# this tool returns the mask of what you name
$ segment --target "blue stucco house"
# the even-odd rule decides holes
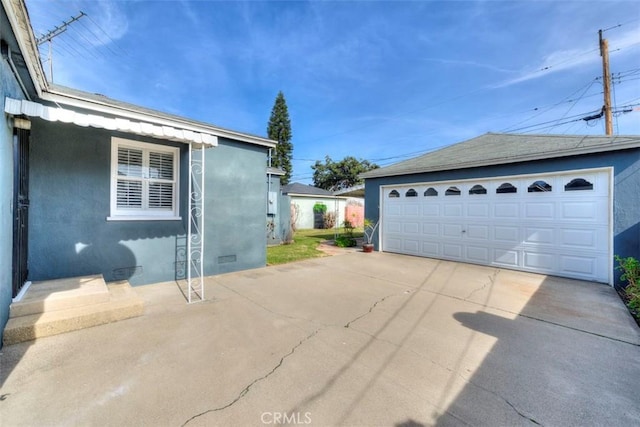
[[[489,133],[406,161],[365,173],[365,217],[380,221],[376,243],[378,250],[486,265],[618,285],[620,272],[615,270],[614,255],[640,258],[640,136],[527,135]]]
[[[24,0],[1,0],[0,32],[2,56],[0,67],[2,119],[0,127],[0,331],[7,321],[9,305],[25,282],[98,274],[107,281],[128,280],[132,286],[204,276],[265,266],[266,261],[265,222],[278,216],[278,209],[268,207],[279,201],[278,170],[267,168],[269,152],[277,143],[266,138],[235,131],[117,101],[106,97],[48,83],[43,72]],[[279,227],[286,230],[287,222],[278,218]]]

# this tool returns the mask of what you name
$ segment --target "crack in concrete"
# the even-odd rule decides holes
[[[250,383],[230,402],[222,406],[210,409],[202,412],[191,417],[182,424],[183,427],[190,423],[192,421],[207,414],[224,410],[232,406],[242,399],[250,390],[254,385],[266,379],[276,372],[283,364],[286,358],[294,354],[297,348],[298,348],[311,338],[318,334],[318,332],[324,328],[318,328],[301,340],[286,354],[278,362],[271,370],[264,375],[254,380]]]
[[[297,412],[301,408],[325,395],[334,385],[351,367],[356,361],[361,360],[361,356],[371,347],[375,340],[371,338],[353,354],[350,359],[341,366],[324,384],[320,389],[298,402],[288,413]],[[345,402],[350,399],[352,402],[346,410],[342,411],[343,415],[337,424],[346,424],[346,420],[352,412],[354,407],[364,397],[363,392],[366,392],[381,373],[385,369],[388,362],[394,355],[392,354],[378,371],[374,373],[371,380],[364,387],[360,393],[353,398],[349,399],[345,398]],[[405,300],[378,329],[374,335],[376,336],[386,329],[395,318],[411,301],[417,293],[413,293],[410,297]],[[435,268],[428,273],[418,289],[425,285],[430,279],[441,263],[438,261]],[[356,319],[354,319],[346,324],[350,326]],[[398,293],[386,296],[383,300]],[[382,301],[378,301],[370,310]],[[404,293],[410,293],[410,291],[406,291],[406,286]],[[430,310],[428,305],[426,311]]]
[[[404,347],[391,341],[377,337],[364,331],[353,328],[350,329],[368,336],[378,341],[386,343],[398,348],[403,348],[418,356],[429,360],[432,364],[457,376],[467,383],[483,390],[495,396],[506,403],[508,405],[520,416],[537,425],[543,425],[533,418],[526,415],[522,412],[510,401],[497,393],[478,384],[467,378],[460,373],[429,358],[425,355],[413,349]],[[471,425],[448,409],[441,409],[442,413],[453,417],[466,425]],[[431,402],[428,403],[433,404],[437,409],[437,406]]]
[[[462,379],[465,383],[469,384],[482,390],[493,395],[499,399],[503,401],[509,406],[520,416],[537,425],[543,425],[537,421],[533,418],[526,415],[517,408],[514,404],[504,397],[495,391],[489,389],[477,383],[466,377],[461,373],[457,372],[452,369],[437,362],[432,359],[428,359],[431,363],[438,367],[447,371],[457,376]],[[413,353],[420,356],[425,357],[425,356],[418,352],[412,349],[408,349]],[[445,412],[451,415],[455,415],[447,409]],[[456,418],[464,422],[463,420],[456,416]]]
[[[521,417],[537,425],[543,426],[542,424],[533,418],[526,415],[520,410],[511,402],[506,398],[501,395],[495,391],[489,389],[465,377],[465,376],[458,372],[457,375],[467,383],[472,385],[484,391],[493,395],[499,399],[503,401],[517,413]]]
[[[461,378],[464,382],[493,395],[503,401],[515,411],[521,417],[537,425],[543,425],[533,418],[526,415],[521,411],[510,401],[496,392],[480,385],[451,368],[443,365],[430,358],[426,355],[419,352],[412,348],[407,348],[397,343],[384,339],[378,337],[365,331],[354,328],[350,328],[355,332],[368,336],[377,341],[386,343],[400,349],[401,348],[410,352],[420,357],[428,360],[434,365]],[[471,425],[449,410],[444,408],[443,413],[451,416],[467,425]],[[438,408],[435,404],[434,407]]]
[[[357,317],[348,322],[344,325],[344,328],[350,328],[351,324],[354,323],[368,315],[371,314],[375,307],[379,304],[383,302],[390,297],[399,295],[398,293],[394,293],[386,296],[378,300],[370,307],[368,311]],[[402,293],[407,293],[406,291]]]
[[[533,423],[537,425],[543,425],[533,418],[526,415],[517,408],[514,404],[494,390],[489,389],[479,384],[468,378],[460,372],[439,363],[434,360],[427,357],[418,352],[413,349],[408,349],[412,352],[417,355],[425,358],[429,360],[432,364],[453,374],[462,379],[466,383],[478,388],[486,392],[491,394],[499,399],[503,401],[509,406],[520,416]],[[454,414],[447,410],[446,412],[452,415]]]
[[[521,317],[536,321],[564,328],[578,332],[583,333],[597,337],[606,339],[625,344],[631,345],[635,347],[640,347],[640,343],[629,341],[625,339],[604,335],[599,333],[586,330],[562,324],[552,321],[525,314],[512,312],[498,308],[497,310],[501,310],[505,312],[514,314]]]
[[[518,415],[527,420],[537,425],[543,425],[534,419],[525,415],[516,408],[514,404],[513,404],[507,399],[499,395],[496,395],[500,398],[510,406]]]
[[[306,321],[315,324],[323,326],[333,326],[311,319],[292,316],[282,313],[273,310],[263,305],[249,297],[230,287],[220,282],[219,285],[230,291],[234,293],[240,297],[250,302],[260,308],[272,314],[288,319]]]
[[[481,291],[485,289],[489,286],[493,286],[495,283],[496,278],[499,273],[500,273],[500,269],[496,269],[498,270],[494,270],[493,274],[489,277],[489,281],[484,283],[482,286],[471,291],[471,292],[468,296],[464,298],[465,301],[470,299],[474,294]]]

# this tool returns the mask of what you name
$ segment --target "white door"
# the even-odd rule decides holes
[[[381,224],[381,247],[383,251],[474,263],[607,283],[611,282],[612,261],[610,231],[611,202],[610,189],[611,170],[599,169],[536,175],[528,175],[449,182],[419,183],[410,185],[384,186],[381,192],[382,219]]]

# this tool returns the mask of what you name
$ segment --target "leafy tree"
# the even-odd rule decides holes
[[[292,173],[292,166],[291,162],[293,147],[291,140],[292,137],[290,120],[287,105],[282,91],[280,91],[277,96],[272,110],[268,125],[267,132],[269,138],[278,142],[278,144],[275,149],[275,153],[272,153],[272,161],[271,165],[282,169],[286,173],[280,179],[282,185],[289,184]]]
[[[364,181],[357,176],[360,174],[375,169],[379,168],[379,166],[366,160],[359,160],[351,156],[346,156],[342,161],[335,162],[327,155],[324,163],[318,161],[311,167],[314,171],[313,176],[313,182],[316,187],[325,189],[330,191],[334,191],[351,187],[362,183]]]

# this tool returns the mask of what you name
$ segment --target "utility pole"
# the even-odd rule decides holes
[[[64,21],[60,26],[56,26],[55,28],[36,40],[36,43],[38,46],[48,41],[49,43],[49,57],[50,79],[53,84],[53,70],[52,47],[52,39],[66,31],[67,27],[74,22],[87,15],[84,12],[80,11],[80,14],[72,18],[68,21]]]
[[[603,30],[599,30],[599,40],[600,54],[602,58],[603,68],[603,80],[604,102],[603,111],[605,119],[605,129],[606,135],[612,135],[613,133],[612,111],[611,102],[611,89],[610,84],[611,80],[609,66],[609,62],[608,41],[602,38]]]

